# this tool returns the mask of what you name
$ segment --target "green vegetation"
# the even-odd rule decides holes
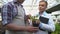
[[[32,21],[37,21],[35,20],[39,19],[39,16],[37,15],[35,16],[29,16]]]
[[[51,33],[54,34],[60,34],[60,24],[57,23],[55,26],[56,26],[56,28],[55,32]]]

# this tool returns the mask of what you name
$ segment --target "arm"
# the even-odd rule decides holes
[[[39,27],[40,25],[40,29],[41,28],[48,31],[55,31],[55,25],[51,17],[50,16],[48,24],[40,23]]]
[[[26,31],[26,27],[24,26],[18,26],[14,24],[10,23],[11,24],[7,24],[5,27],[9,30],[18,31]]]

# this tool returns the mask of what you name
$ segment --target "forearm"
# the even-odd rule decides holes
[[[50,24],[51,25],[42,23],[39,25],[42,29],[50,31],[55,31],[55,26]]]
[[[7,24],[6,27],[6,29],[16,31],[26,31],[26,27],[24,26],[18,26],[14,24]]]

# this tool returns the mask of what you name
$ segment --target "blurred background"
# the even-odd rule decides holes
[[[53,21],[54,20],[56,27],[56,31],[51,33],[54,34],[60,34],[60,0],[44,0],[48,2],[48,6],[46,10],[47,13],[52,16]],[[24,1],[23,5],[25,9],[26,15],[30,14],[34,16],[34,15],[38,13],[38,7],[39,1],[42,1],[40,0],[25,0],[25,3]],[[12,0],[0,0],[0,33],[2,33],[3,31],[3,34],[4,34],[4,29],[3,28],[1,23],[2,21],[1,17],[2,19],[1,14],[1,9],[3,5],[9,2],[14,1]]]

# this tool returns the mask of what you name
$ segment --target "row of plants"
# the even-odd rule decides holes
[[[51,33],[53,34],[60,34],[60,24],[58,23],[56,23],[55,26],[56,27],[54,32]]]

